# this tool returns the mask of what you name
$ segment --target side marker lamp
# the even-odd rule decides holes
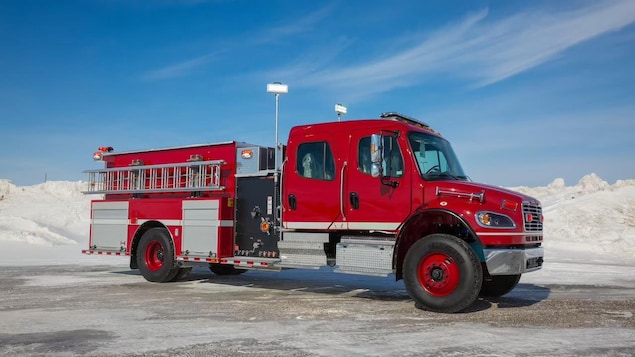
[[[518,203],[516,202],[505,200],[503,200],[501,206],[502,209],[506,209],[512,211],[516,211],[518,207]]]
[[[265,233],[269,232],[270,228],[270,225],[268,221],[262,221],[260,225],[260,227],[261,231]]]

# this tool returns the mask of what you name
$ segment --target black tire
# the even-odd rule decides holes
[[[174,279],[179,270],[175,260],[174,248],[168,232],[162,228],[151,228],[142,235],[137,250],[137,265],[142,275],[147,281],[154,282],[168,282]]]
[[[521,274],[513,275],[490,275],[486,272],[484,272],[482,287],[481,287],[479,295],[485,297],[499,297],[504,295],[508,293],[514,289],[517,285],[521,277]]]
[[[174,282],[179,281],[184,279],[189,275],[192,270],[192,267],[187,267],[185,268],[178,268],[178,271],[174,278],[170,281]]]
[[[214,274],[219,275],[238,275],[243,273],[247,271],[246,269],[238,269],[233,266],[234,265],[222,264],[210,264],[209,268]]]
[[[418,308],[435,312],[452,313],[460,311],[468,307],[476,300],[482,284],[483,274],[478,257],[469,245],[464,241],[454,236],[443,234],[433,234],[423,238],[412,245],[406,254],[403,265],[403,276],[406,289]]]

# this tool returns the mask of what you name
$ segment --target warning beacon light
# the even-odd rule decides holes
[[[114,150],[113,147],[107,146],[109,147],[99,147],[97,151],[93,154],[93,158],[95,161],[99,161],[103,159],[103,153],[106,152],[111,152]]]

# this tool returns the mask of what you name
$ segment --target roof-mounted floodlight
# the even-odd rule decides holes
[[[335,112],[337,113],[338,117],[338,121],[341,121],[341,115],[343,115],[347,114],[347,108],[344,106],[340,104],[336,104],[335,107]]]
[[[276,82],[268,84],[267,85],[267,91],[268,93],[279,94],[287,94],[288,92],[288,85],[280,83],[281,82]]]

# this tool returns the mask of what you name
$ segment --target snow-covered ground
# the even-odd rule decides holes
[[[545,187],[518,187],[512,188],[542,200],[545,219],[545,239],[544,243],[546,259],[544,270],[525,275],[522,281],[540,284],[598,284],[619,285],[635,271],[635,180],[622,180],[610,185],[595,174],[585,176],[575,185],[567,186],[562,179],[557,179]],[[0,180],[0,265],[99,264],[115,264],[128,265],[127,257],[83,256],[80,251],[88,246],[90,200],[96,197],[80,193],[87,187],[85,182],[51,182],[25,187],[16,186],[6,180]]]

